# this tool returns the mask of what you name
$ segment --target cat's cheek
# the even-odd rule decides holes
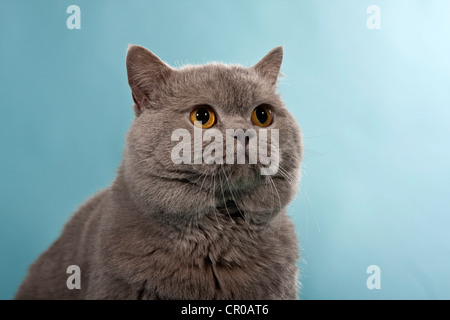
[[[285,180],[273,177],[266,183],[262,184],[250,192],[242,194],[236,202],[239,208],[248,216],[258,221],[267,220],[272,218],[285,208],[295,195],[295,190]]]
[[[254,224],[260,225],[268,223],[271,219],[277,215],[280,210],[278,206],[274,206],[273,200],[267,201],[263,201],[255,200],[251,198],[244,197],[237,201],[236,202],[238,207],[241,212],[243,212],[245,219]]]

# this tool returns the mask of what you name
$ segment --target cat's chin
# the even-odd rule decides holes
[[[265,181],[266,177],[260,174],[260,168],[256,165],[250,165],[246,164],[242,165],[215,165],[202,172],[199,172],[200,178],[196,178],[195,181],[203,187],[206,187],[213,190],[218,194],[223,194],[227,198],[230,196],[236,196],[237,194],[249,192]],[[209,177],[208,181],[200,177],[205,176],[205,175]]]

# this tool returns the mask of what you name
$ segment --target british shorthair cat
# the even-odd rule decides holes
[[[289,113],[276,90],[283,54],[282,46],[275,48],[252,67],[214,63],[196,66],[189,65],[176,69],[169,66],[144,47],[133,45],[128,48],[126,63],[129,83],[133,97],[135,117],[128,133],[122,162],[112,185],[96,194],[78,209],[64,228],[60,236],[31,266],[15,297],[19,299],[296,299],[298,290],[298,244],[293,224],[286,212],[286,207],[297,192],[303,148],[300,129],[294,117]],[[69,289],[67,267],[79,266],[81,289]],[[269,161],[273,170],[266,171]],[[218,146],[228,147],[225,153]]]

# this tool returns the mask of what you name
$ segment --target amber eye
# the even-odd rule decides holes
[[[210,106],[204,105],[200,106],[197,106],[190,114],[190,119],[193,124],[203,129],[207,129],[214,125],[216,116],[213,110]]]
[[[252,122],[256,125],[262,127],[266,127],[273,123],[273,117],[271,112],[268,106],[266,105],[260,105],[255,108],[252,112],[251,117]]]

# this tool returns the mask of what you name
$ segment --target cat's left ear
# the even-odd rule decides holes
[[[284,47],[280,46],[273,49],[267,54],[256,64],[252,68],[261,76],[267,79],[272,85],[276,84],[280,71],[281,66],[283,58],[283,48]]]

